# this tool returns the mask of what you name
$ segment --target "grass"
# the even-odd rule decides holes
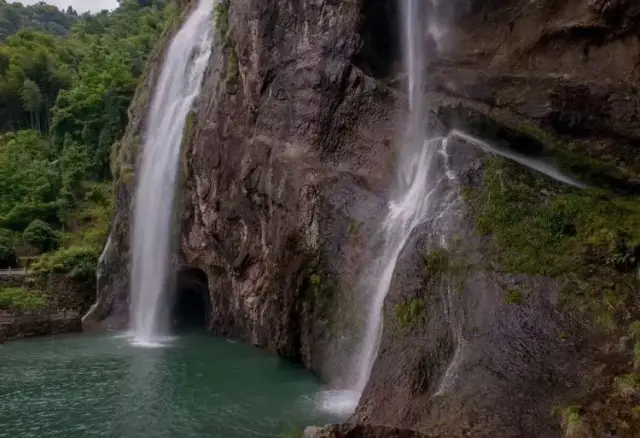
[[[522,294],[519,290],[513,288],[509,288],[507,292],[506,299],[506,303],[509,304],[521,304],[523,303],[523,299]]]
[[[239,77],[239,62],[237,54],[235,48],[231,48],[229,52],[227,64],[227,73],[225,81],[227,85],[234,83]]]
[[[348,219],[348,231],[351,236],[354,236],[358,234],[361,229],[363,225],[363,223],[355,219],[349,218]]]
[[[520,166],[500,157],[486,156],[484,170],[484,187],[466,187],[465,197],[476,218],[476,227],[480,234],[491,237],[490,257],[506,272],[545,276],[562,279],[565,286],[565,296],[570,299],[565,303],[585,308],[592,307],[596,299],[600,320],[617,319],[618,313],[626,311],[625,307],[635,292],[636,282],[634,275],[639,266],[640,242],[640,198],[616,196],[604,191],[575,189],[563,186],[525,170]]]
[[[434,278],[442,275],[448,271],[450,263],[450,256],[448,251],[444,249],[440,248],[436,250],[427,254],[423,258],[423,267],[425,272],[429,278]]]
[[[285,428],[278,436],[278,438],[302,438],[304,433],[304,429],[301,427],[296,426],[292,426],[292,427]]]
[[[423,315],[425,310],[425,303],[423,299],[415,298],[405,303],[398,304],[395,309],[396,317],[400,325],[400,327],[404,329],[411,328],[417,324]]]
[[[225,82],[228,86],[232,84],[239,78],[239,59],[232,39],[232,35],[229,22],[230,12],[230,0],[221,0],[215,4],[213,11],[214,23],[216,34],[216,38],[223,49],[228,49],[227,66],[227,72]]]
[[[632,397],[640,393],[640,373],[631,373],[626,375],[620,376],[615,379],[615,384],[618,391],[622,396],[628,397]]]
[[[132,183],[135,176],[135,164],[141,145],[141,140],[140,136],[125,135],[122,140],[114,144],[111,155],[111,169],[113,177],[115,181],[122,181],[128,184]]]
[[[320,275],[316,274],[312,274],[310,277],[310,282],[312,286],[317,287],[321,285],[322,284],[322,280]]]
[[[581,407],[579,406],[571,406],[562,410],[562,419],[565,430],[566,437],[571,438],[583,438],[589,436],[588,432],[588,428],[584,420]]]
[[[6,288],[0,288],[0,309],[18,312],[44,310],[47,306],[47,300],[39,291],[31,291],[21,287],[10,287]]]
[[[523,134],[538,143],[546,153],[551,153],[555,155],[558,167],[563,171],[588,183],[613,188],[623,186],[625,178],[634,178],[638,176],[615,164],[614,157],[607,156],[594,158],[588,155],[592,152],[587,145],[578,143],[574,141],[562,141],[536,125],[523,124],[517,127],[517,132]]]

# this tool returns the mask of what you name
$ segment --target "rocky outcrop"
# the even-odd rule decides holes
[[[459,0],[449,11],[453,29],[425,84],[434,113],[433,133],[461,129],[501,149],[554,164],[591,188],[581,192],[488,153],[462,138],[451,139],[448,158],[456,176],[458,202],[446,231],[448,246],[439,249],[426,226],[418,231],[401,257],[385,307],[385,325],[380,354],[353,420],[361,425],[335,427],[329,436],[412,436],[362,425],[399,427],[420,433],[458,437],[636,436],[640,420],[637,410],[640,336],[637,269],[640,189],[638,67],[640,60],[638,6],[630,0],[528,0],[506,1]],[[198,105],[185,130],[179,264],[206,273],[210,294],[209,328],[218,334],[240,338],[300,362],[338,385],[362,321],[351,300],[385,209],[406,108],[402,75],[398,70],[396,2],[380,0],[298,2],[235,0],[219,9],[217,44]],[[132,108],[132,123],[120,148],[117,216],[101,267],[99,301],[87,321],[102,321],[105,326],[121,327],[128,317],[128,215],[132,193],[129,179],[145,104]],[[138,94],[149,94],[152,78]]]

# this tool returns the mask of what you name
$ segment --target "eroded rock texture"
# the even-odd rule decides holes
[[[401,104],[394,91],[359,68],[359,63],[372,71],[381,63],[367,47],[368,7],[384,10],[381,2],[310,2],[306,3],[237,1],[230,4],[229,31],[211,63],[187,155],[182,244],[185,262],[202,267],[209,275],[213,306],[212,330],[225,335],[240,337],[303,363],[328,377],[334,356],[331,349],[341,345],[339,336],[348,335],[349,313],[343,296],[357,278],[357,263],[364,238],[375,230],[392,166],[392,140],[396,135]]]
[[[638,384],[640,333],[638,306],[638,213],[633,206],[640,189],[639,6],[632,0],[458,0],[446,10],[452,29],[426,83],[438,133],[459,128],[506,150],[551,162],[597,191],[580,192],[517,165],[497,160],[467,141],[452,140],[449,151],[459,203],[447,229],[447,248],[438,249],[427,225],[418,231],[401,257],[385,308],[385,330],[378,359],[353,422],[414,430],[403,435],[376,428],[376,435],[363,435],[361,430],[331,429],[326,436],[435,436],[472,437],[639,436]],[[397,2],[389,0],[332,1],[231,0],[199,101],[185,133],[179,265],[200,269],[208,278],[211,307],[206,319],[212,332],[246,340],[300,362],[339,385],[361,318],[349,299],[373,250],[369,246],[384,214],[406,110],[398,48]],[[132,123],[120,149],[118,208],[110,245],[104,255],[99,302],[86,320],[121,328],[127,319],[128,287],[127,257],[132,171],[145,104],[154,76],[153,69],[132,110]]]

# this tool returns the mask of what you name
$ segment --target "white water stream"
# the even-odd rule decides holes
[[[351,390],[331,392],[323,402],[326,409],[342,413],[354,410],[368,381],[378,352],[383,325],[383,304],[389,290],[398,259],[417,226],[430,221],[432,230],[436,231],[436,222],[446,222],[445,216],[458,194],[447,188],[456,176],[449,170],[447,148],[449,142],[447,138],[430,135],[427,129],[428,103],[423,92],[425,84],[429,52],[427,40],[439,47],[446,33],[446,27],[437,19],[440,0],[400,0],[402,5],[403,55],[408,78],[409,114],[404,137],[398,156],[397,180],[386,216],[380,227],[381,250],[362,277],[360,288],[363,295],[366,318],[364,334],[351,369]]]
[[[212,15],[214,0],[199,0],[198,4],[173,39],[166,54],[159,79],[155,86],[141,154],[135,199],[134,225],[132,237],[131,311],[132,328],[135,343],[144,346],[155,346],[166,334],[167,322],[168,291],[174,281],[170,261],[173,247],[174,205],[178,176],[180,149],[187,116],[200,92],[202,80],[212,50],[213,24]]]

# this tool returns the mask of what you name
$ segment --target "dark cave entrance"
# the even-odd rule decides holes
[[[172,328],[175,330],[192,329],[209,329],[210,322],[211,308],[207,274],[199,268],[184,268],[178,272],[176,280],[176,286],[171,315]]]

